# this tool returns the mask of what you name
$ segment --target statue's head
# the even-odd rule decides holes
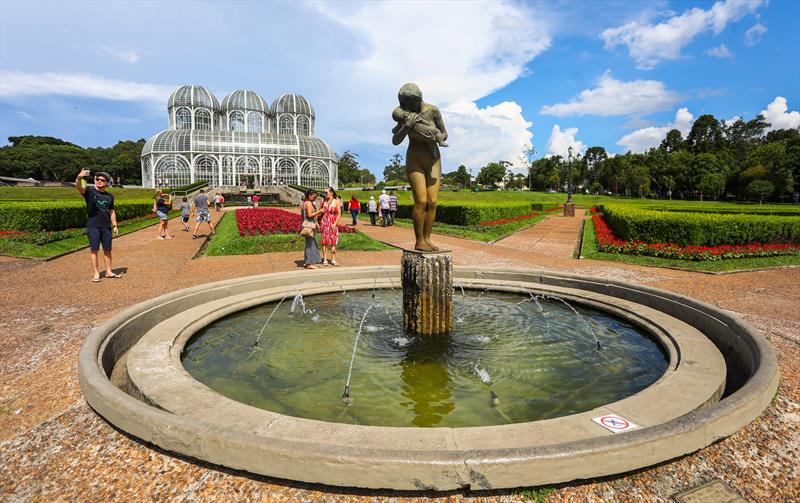
[[[421,109],[422,99],[422,95],[421,91],[417,85],[413,83],[407,83],[400,88],[398,95],[400,106],[405,110],[415,112],[419,112]]]

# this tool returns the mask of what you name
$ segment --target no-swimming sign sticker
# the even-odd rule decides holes
[[[632,422],[615,414],[608,414],[600,417],[593,418],[592,421],[615,433],[619,433],[638,428],[638,426]]]

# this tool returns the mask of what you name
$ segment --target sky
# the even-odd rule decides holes
[[[118,141],[149,138],[167,127],[166,103],[170,94],[183,84],[203,85],[220,99],[238,89],[256,90],[268,103],[286,92],[304,95],[316,110],[316,133],[340,154],[348,149],[379,178],[393,153],[405,154],[405,146],[391,146],[392,110],[397,105],[397,91],[406,81],[419,84],[425,100],[441,108],[449,139],[442,155],[445,173],[464,165],[475,173],[488,162],[505,160],[521,171],[527,158],[524,152],[533,146],[532,159],[600,146],[610,153],[641,152],[659,144],[668,130],[676,128],[687,134],[694,119],[705,113],[726,121],[763,114],[774,129],[800,126],[800,0],[641,1],[506,1],[236,2],[163,1],[153,2],[47,2],[0,0],[0,138],[30,134],[57,137],[85,147],[110,146]]]

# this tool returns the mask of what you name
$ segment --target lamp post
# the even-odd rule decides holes
[[[565,216],[574,217],[574,204],[572,198],[572,177],[573,159],[572,155],[573,147],[569,145],[568,150],[568,186],[567,188],[568,192],[568,197],[566,203],[564,204],[563,215]]]
[[[573,150],[573,147],[569,145],[568,150],[568,188],[567,186],[568,192],[568,197],[566,203],[571,204],[573,203],[572,194],[572,182],[573,160],[572,154]]]

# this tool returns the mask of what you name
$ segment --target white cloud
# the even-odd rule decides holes
[[[130,64],[135,64],[140,60],[141,56],[140,52],[135,49],[128,49],[120,47],[100,46],[100,51],[114,58]]]
[[[788,112],[788,104],[786,98],[778,96],[768,105],[766,109],[759,112],[771,126],[769,130],[785,129],[800,128],[800,112],[796,111]]]
[[[744,37],[744,42],[746,46],[751,47],[756,45],[761,42],[762,37],[768,30],[763,24],[757,23],[746,31]]]
[[[681,50],[702,32],[710,30],[717,34],[724,30],[727,24],[753,12],[764,3],[764,0],[728,0],[716,2],[708,11],[695,7],[655,25],[641,21],[633,21],[615,28],[609,28],[600,33],[607,49],[620,45],[627,46],[630,56],[636,60],[638,69],[653,69],[661,60],[673,60],[681,58]]]
[[[644,152],[650,148],[658,146],[670,130],[677,129],[682,132],[684,139],[689,132],[694,119],[693,115],[685,107],[678,110],[673,123],[659,127],[648,127],[637,130],[622,137],[616,144],[623,146],[627,151],[638,152]]]
[[[720,45],[709,49],[703,52],[706,54],[713,57],[722,58],[731,58],[734,56],[733,54],[724,43]]]
[[[451,114],[472,110],[462,115],[445,116],[453,147],[443,150],[443,162],[447,171],[470,159],[455,160],[460,148],[467,148],[468,142],[484,141],[471,135],[461,138],[456,121],[467,121],[477,130],[498,131],[497,114],[502,112],[508,119],[501,128],[504,136],[515,143],[527,134],[526,120],[508,109],[514,103],[480,110],[473,103],[524,75],[526,64],[550,46],[550,37],[544,24],[525,5],[508,2],[495,3],[463,2],[455,10],[449,3],[426,3],[423,14],[417,4],[406,2],[365,2],[354,4],[326,3],[313,4],[318,10],[350,32],[358,34],[368,47],[359,55],[348,55],[331,63],[331,73],[348,77],[321,79],[319,107],[315,102],[319,116],[340,118],[323,134],[334,143],[345,144],[355,141],[366,143],[386,144],[392,124],[387,118],[397,102],[397,91],[405,82],[416,82],[420,87],[426,100]],[[484,155],[508,157],[511,146],[496,146]],[[400,28],[387,30],[388,25]],[[518,152],[523,145],[514,147]]]
[[[17,115],[18,115],[24,119],[31,119],[33,116],[30,114],[24,111],[16,111]]]
[[[500,160],[509,161],[518,167],[523,160],[521,156],[523,149],[531,145],[532,134],[528,129],[533,124],[523,118],[521,106],[514,102],[506,102],[480,109],[472,102],[461,102],[453,104],[442,110],[443,116],[450,140],[448,140],[449,148],[442,149],[443,156],[451,166],[464,165],[470,167],[479,167]]]
[[[566,103],[543,106],[538,113],[560,117],[579,115],[588,115],[611,116],[638,113],[649,113],[671,108],[681,98],[676,92],[668,90],[662,82],[651,80],[639,80],[624,82],[614,79],[611,75],[610,71],[606,71],[600,79],[598,87],[581,91],[576,99]]]
[[[164,104],[171,93],[177,86],[168,86],[111,79],[91,74],[71,73],[31,73],[16,71],[1,71],[0,76],[0,97],[7,98],[22,96],[33,96],[54,94],[96,98],[118,101],[153,101]]]
[[[581,141],[575,138],[578,132],[578,128],[568,128],[562,131],[559,124],[554,125],[547,143],[547,157],[555,155],[559,155],[565,158],[568,156],[568,149],[571,145],[573,149],[573,156],[585,152],[587,146]]]

